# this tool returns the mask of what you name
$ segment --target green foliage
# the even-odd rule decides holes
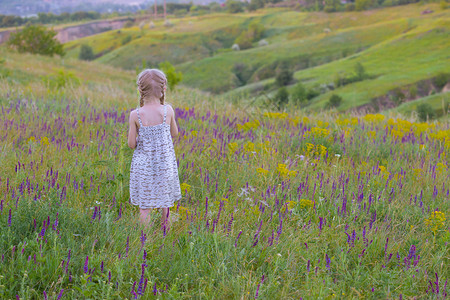
[[[332,94],[328,102],[326,103],[325,108],[336,108],[340,106],[342,102],[342,97],[336,94]]]
[[[286,88],[287,87],[283,87],[279,88],[274,98],[274,104],[278,107],[276,108],[280,109],[284,106],[289,102],[289,93]]]
[[[169,89],[171,90],[175,90],[176,85],[182,80],[182,72],[176,72],[175,68],[170,62],[166,61],[159,64],[159,68],[164,72],[168,81]]]
[[[355,4],[353,3],[347,3],[345,6],[345,10],[349,12],[352,11],[353,11],[357,8],[355,8]]]
[[[356,76],[358,80],[364,80],[367,76],[364,66],[359,62],[358,61],[355,65],[355,70]]]
[[[409,94],[410,98],[414,99],[415,97],[416,99],[418,90],[416,85],[414,84],[410,86],[409,89]]]
[[[300,82],[296,84],[291,92],[291,101],[296,105],[301,105],[307,102],[308,101],[307,96],[307,91],[303,84]]]
[[[339,72],[339,73],[335,75],[334,82],[335,87],[338,87],[347,85],[356,82],[362,81],[368,79],[372,78],[374,77],[366,73],[365,67],[359,62],[358,62],[354,65],[354,69],[355,73],[354,75],[347,76],[345,72]]]
[[[132,41],[132,36],[130,35],[128,35],[122,39],[121,44],[124,45],[125,45]]]
[[[242,63],[236,63],[233,67],[233,72],[236,77],[238,85],[239,86],[241,86],[246,85],[252,74],[252,70],[246,65]]]
[[[240,49],[242,50],[247,49],[252,47],[252,43],[257,41],[261,39],[263,35],[265,30],[264,25],[263,25],[259,23],[252,23],[248,28],[248,29],[243,31],[236,39],[234,43],[239,45]]]
[[[5,63],[5,59],[4,58],[0,58],[0,79],[8,78],[11,73],[8,69],[4,67]]]
[[[440,3],[440,7],[443,11],[444,10],[448,8],[448,4],[447,1],[443,0],[441,0]]]
[[[242,12],[244,11],[242,2],[234,0],[227,0],[226,5],[227,9],[229,13],[237,13]]]
[[[47,30],[44,26],[38,25],[28,25],[22,30],[17,32],[11,33],[10,39],[8,41],[8,45],[16,50],[21,53],[27,52],[35,54],[39,54],[43,55],[52,56],[55,54],[62,56],[65,54],[62,44],[54,38],[57,33],[53,30]]]
[[[371,4],[371,0],[355,0],[355,9],[356,11],[360,11],[365,10],[369,8]]]
[[[307,90],[306,98],[309,100],[310,100],[320,95],[320,93],[316,88],[312,88]]]
[[[401,104],[406,98],[406,96],[401,89],[401,88],[398,87],[392,91],[392,95],[391,98],[392,100],[397,106]]]
[[[281,63],[277,69],[276,76],[276,81],[277,85],[281,87],[289,84],[293,79],[293,72],[289,67],[287,63]]]
[[[60,90],[58,89],[69,87],[76,87],[81,84],[81,80],[71,72],[61,68],[53,75],[48,75],[43,77],[43,81],[46,85],[48,88],[53,89]]]
[[[434,78],[433,79],[433,83],[440,91],[450,80],[450,73],[440,73]]]
[[[340,9],[341,5],[340,0],[325,0],[325,4],[324,11],[329,13],[338,11]]]
[[[423,122],[430,120],[434,118],[435,118],[436,114],[433,108],[430,104],[426,103],[422,103],[417,106],[417,112],[419,120]]]
[[[92,47],[88,46],[90,45],[82,44],[84,45],[81,45],[79,56],[79,59],[84,60],[90,61],[91,60],[95,59],[95,55],[94,55]]]
[[[248,8],[250,10],[248,11],[253,11],[259,9],[259,8],[263,8],[265,4],[265,1],[263,0],[251,0]]]
[[[51,13],[38,13],[36,17],[24,17],[9,15],[0,15],[0,27],[13,27],[20,26],[24,25],[28,23],[35,24],[45,24],[66,23],[76,21],[89,20],[93,20],[101,18],[100,14],[96,12],[88,12],[80,11],[71,14],[69,13],[62,13],[58,15]]]

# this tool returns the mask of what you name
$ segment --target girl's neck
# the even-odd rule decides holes
[[[144,98],[143,101],[144,105],[156,105],[160,104],[160,99],[155,97],[147,97],[149,98]]]

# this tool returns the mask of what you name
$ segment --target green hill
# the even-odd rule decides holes
[[[251,13],[233,14],[216,14],[170,20],[172,26],[166,26],[160,21],[150,26],[148,22],[137,27],[108,32],[71,42],[66,44],[67,56],[77,58],[81,44],[91,45],[99,62],[126,69],[134,69],[143,65],[156,66],[161,62],[167,60],[176,65],[184,74],[183,85],[215,93],[223,93],[233,97],[252,96],[263,89],[269,92],[274,91],[274,77],[278,66],[282,63],[288,64],[295,72],[295,79],[304,83],[308,89],[333,84],[337,76],[347,76],[352,74],[355,63],[361,62],[371,78],[331,90],[322,90],[320,95],[310,102],[310,109],[321,109],[332,93],[337,93],[345,99],[339,110],[362,106],[396,88],[430,78],[450,69],[450,62],[445,50],[449,48],[450,11],[441,9],[437,4],[413,4],[361,12],[351,12],[327,14],[322,12],[308,13],[275,9],[265,9]],[[237,37],[253,23],[265,28],[263,37],[269,45],[258,47],[258,41],[253,41],[253,48],[239,51],[231,51],[231,47]],[[237,65],[246,75],[238,79],[234,70]],[[433,10],[431,14],[420,14],[425,10]]]

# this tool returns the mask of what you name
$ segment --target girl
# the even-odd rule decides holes
[[[130,173],[130,198],[131,204],[139,206],[140,210],[140,222],[146,225],[150,209],[157,208],[162,208],[162,225],[165,232],[168,228],[169,209],[175,202],[181,198],[181,192],[176,159],[172,139],[178,135],[178,129],[176,124],[174,111],[171,106],[165,104],[165,93],[167,82],[165,74],[158,69],[147,69],[138,74],[137,85],[140,96],[140,107],[130,113],[129,121],[128,144],[130,148],[135,149],[132,158]]]

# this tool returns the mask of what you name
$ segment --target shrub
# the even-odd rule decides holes
[[[400,105],[404,100],[406,97],[405,95],[400,88],[397,88],[393,90],[392,95],[392,100],[396,105]]]
[[[320,92],[315,89],[309,89],[307,92],[306,97],[309,101],[310,100],[318,96],[319,94],[320,96]]]
[[[59,69],[55,75],[44,76],[43,79],[44,82],[49,88],[54,89],[59,89],[64,88],[70,86],[75,87],[79,85],[81,83],[79,78],[77,77],[71,72],[64,69]]]
[[[129,28],[133,26],[134,24],[135,23],[131,20],[129,20],[124,24],[124,28]]]
[[[236,63],[233,67],[232,71],[235,75],[238,81],[238,85],[241,86],[245,85],[251,77],[252,73],[251,69],[244,64],[242,63]]]
[[[132,40],[132,36],[130,35],[128,35],[122,39],[121,44],[124,45],[128,43]]]
[[[325,108],[336,108],[340,106],[342,102],[342,97],[338,96],[340,95],[332,94],[328,102],[326,103]]]
[[[299,105],[297,104],[302,104],[308,100],[307,97],[307,92],[305,88],[301,82],[298,82],[294,87],[291,94],[291,100],[294,104]]]
[[[256,41],[260,40],[264,33],[265,29],[263,25],[259,23],[252,23],[247,30],[243,31],[236,39],[234,43],[239,45],[241,50],[242,49],[247,49],[252,47],[252,43]]]
[[[354,11],[355,9],[355,4],[353,3],[347,3],[345,7],[346,11]]]
[[[249,11],[253,11],[259,9],[259,8],[263,8],[265,4],[265,1],[263,0],[251,0],[250,3],[249,8],[248,6]]]
[[[355,10],[357,11],[361,11],[369,8],[370,2],[372,1],[368,0],[356,0],[355,3]]]
[[[450,78],[450,74],[448,73],[440,73],[434,78],[433,79],[433,84],[440,90],[449,82]]]
[[[275,101],[275,103],[278,109],[281,109],[284,105],[288,103],[289,99],[289,94],[286,88],[284,87],[280,87],[282,88],[279,88],[276,94],[274,99]]]
[[[91,47],[88,45],[83,44],[81,47],[79,54],[79,59],[84,60],[85,60],[89,61],[94,59],[95,57],[92,47]]]
[[[288,84],[292,81],[293,77],[293,73],[287,65],[286,63],[282,63],[279,67],[276,74],[276,82],[279,87],[284,86]]]
[[[226,2],[226,6],[229,13],[236,13],[243,12],[243,4],[239,1],[234,0],[230,0]]]
[[[360,81],[364,80],[367,76],[364,66],[359,62],[357,62],[354,67],[357,79],[361,80]]]
[[[447,1],[442,0],[440,3],[440,8],[443,10],[447,9],[448,6]]]
[[[18,52],[22,53],[27,52],[35,54],[39,54],[43,55],[52,56],[55,54],[62,56],[65,54],[62,44],[54,38],[57,33],[53,30],[47,30],[44,26],[38,25],[28,25],[22,30],[11,34],[8,44],[10,47],[15,48]]]
[[[415,97],[416,99],[418,90],[416,85],[414,84],[410,86],[409,90],[409,94],[410,98],[414,99]]]
[[[170,90],[174,90],[176,86],[182,79],[182,73],[180,72],[176,72],[175,68],[170,62],[166,61],[159,64],[159,68],[165,73],[168,83],[169,87]]]
[[[435,112],[433,108],[430,104],[426,103],[423,103],[417,106],[417,113],[420,121],[424,122],[430,119],[432,119],[436,116]]]

